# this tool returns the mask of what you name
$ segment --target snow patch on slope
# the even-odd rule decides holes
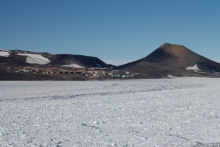
[[[82,68],[86,68],[77,64],[69,64],[67,65],[62,65],[62,67],[69,67]]]
[[[27,56],[26,61],[26,63],[34,64],[38,64],[43,65],[43,64],[47,64],[51,61],[47,58],[46,58],[39,54],[24,54],[18,53],[17,55],[23,56]]]
[[[7,57],[9,57],[10,56],[9,51],[2,49],[0,49],[0,56]]]
[[[198,67],[198,65],[196,64],[192,67],[187,67],[186,70],[201,71]]]
[[[169,78],[175,78],[175,76],[173,76],[169,74],[169,75],[166,76]]]

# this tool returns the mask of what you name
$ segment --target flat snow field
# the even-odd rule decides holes
[[[196,78],[182,78],[178,79],[142,80],[110,81],[62,82],[48,81],[38,82],[0,82],[0,147],[27,147],[31,146],[72,147],[76,146],[83,147],[127,146],[166,147],[220,147],[220,79]]]

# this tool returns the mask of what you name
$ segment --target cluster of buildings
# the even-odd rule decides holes
[[[133,78],[137,77],[137,73],[132,73],[119,70],[114,70],[111,68],[84,68],[66,67],[6,67],[6,69],[8,72],[25,73],[31,73],[49,75],[57,75],[74,76],[82,76],[91,79],[96,79],[117,78]]]

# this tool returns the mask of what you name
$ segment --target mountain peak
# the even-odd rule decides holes
[[[166,46],[172,46],[174,44],[169,43],[165,43],[161,45],[161,47]]]
[[[192,51],[185,47],[186,46],[175,44],[165,43],[158,48],[156,49],[159,50],[160,50],[167,53],[180,56],[184,54],[191,53],[192,53]]]
[[[167,48],[171,48],[171,47],[176,45],[177,44],[166,43],[162,44],[159,48],[166,49]]]
[[[166,43],[162,44],[159,48],[163,49],[172,48],[187,48],[182,45],[174,44],[169,43]]]

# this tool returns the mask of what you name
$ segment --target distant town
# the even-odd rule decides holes
[[[82,77],[88,79],[112,79],[119,78],[117,79],[124,78],[122,79],[136,78],[138,77],[138,73],[133,73],[126,71],[119,70],[115,70],[112,68],[103,67],[89,68],[85,68],[67,67],[59,67],[45,66],[41,66],[35,65],[37,66],[28,66],[20,67],[10,66],[2,67],[4,71],[16,73],[24,73],[40,74],[45,75],[64,76],[75,76]]]

